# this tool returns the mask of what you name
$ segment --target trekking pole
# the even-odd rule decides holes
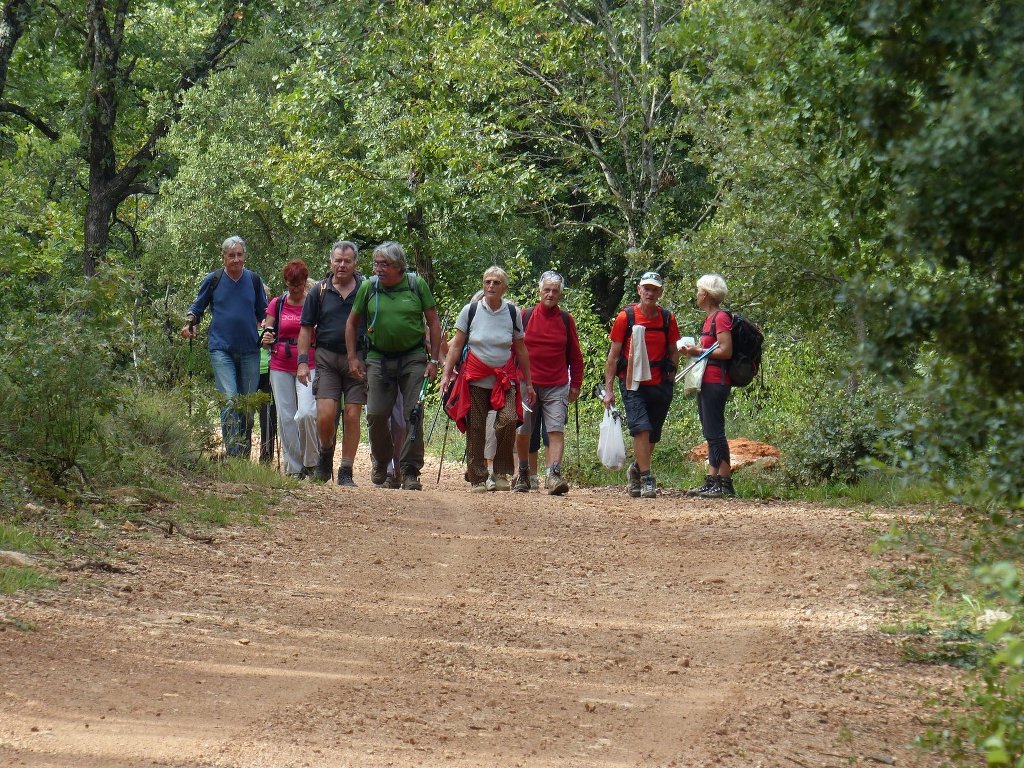
[[[433,418],[432,423],[427,435],[426,442],[428,443],[432,440],[432,436],[444,403],[444,395],[442,392],[438,405]],[[447,334],[450,323],[450,313],[446,315],[441,324],[441,334],[443,342]],[[442,358],[441,363],[445,362]]]
[[[580,440],[579,409],[579,400],[577,395],[577,399],[574,401],[575,415],[576,440],[577,452],[577,463],[578,475],[582,476],[582,474]]]
[[[408,437],[409,443],[415,443],[420,437],[422,418],[422,408],[427,391],[428,379],[424,377],[421,387],[419,398],[410,413],[408,426],[409,428]]]
[[[435,412],[430,429],[428,431],[426,442],[430,442],[441,411],[443,407],[443,396],[439,401],[437,408]]]
[[[446,443],[449,429],[451,423],[450,419],[446,418],[444,435],[442,445],[442,452],[440,458],[438,471],[436,484],[439,485],[442,471],[443,463],[445,456]]]
[[[189,338],[188,365],[188,413],[190,420],[193,415],[193,401],[194,397],[193,392],[194,388],[193,384],[194,354],[194,343],[195,326],[194,322],[189,322],[189,329],[190,333]]]
[[[710,357],[711,353],[719,347],[719,343],[716,341],[713,345],[700,354],[693,362],[684,369],[678,372],[675,376],[675,380],[677,383],[683,380],[686,374],[698,364]]]

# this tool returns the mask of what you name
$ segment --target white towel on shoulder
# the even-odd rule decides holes
[[[652,379],[648,353],[646,348],[645,333],[647,328],[638,324],[633,326],[629,357],[627,361],[627,373],[626,388],[636,392],[641,382]]]

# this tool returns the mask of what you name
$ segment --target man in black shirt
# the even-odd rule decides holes
[[[348,241],[338,241],[331,248],[330,274],[309,291],[302,310],[300,335],[298,341],[298,364],[297,377],[304,385],[309,379],[308,355],[315,328],[317,373],[314,379],[314,392],[317,403],[317,420],[321,449],[316,474],[317,481],[325,482],[332,477],[340,398],[344,395],[342,455],[337,474],[337,485],[353,487],[353,462],[359,444],[361,411],[368,399],[365,381],[355,378],[349,369],[345,330],[352,304],[363,278],[356,273],[357,245]],[[365,352],[360,343],[359,356],[364,360]]]

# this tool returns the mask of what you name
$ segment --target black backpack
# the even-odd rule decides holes
[[[719,365],[728,373],[732,386],[745,387],[754,379],[760,368],[764,336],[760,328],[738,313],[728,312],[732,318],[732,340],[733,346],[732,357],[727,360],[712,360],[708,361]],[[712,335],[717,336],[715,323],[713,319],[711,330]]]
[[[616,368],[618,374],[627,368],[626,340],[630,339],[635,322],[635,304],[629,304],[624,309],[626,317],[626,329],[621,353]],[[662,306],[660,309],[662,320],[662,327],[647,327],[647,332],[659,332],[665,334],[667,342],[672,313]],[[666,356],[657,361],[651,360],[649,364],[662,366],[668,374],[675,373],[671,368],[671,359],[668,354],[668,347],[666,343]]]

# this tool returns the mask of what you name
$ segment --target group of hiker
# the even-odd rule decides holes
[[[445,412],[466,435],[466,478],[472,492],[538,490],[537,461],[542,427],[546,446],[545,491],[557,496],[570,490],[561,468],[569,406],[581,395],[584,363],[574,317],[560,306],[566,281],[558,272],[547,271],[538,279],[538,303],[524,311],[504,297],[509,287],[506,271],[494,265],[483,273],[482,290],[458,312],[451,341],[446,341],[428,283],[411,269],[399,242],[383,242],[372,253],[373,276],[363,277],[357,269],[358,245],[342,239],[331,246],[329,274],[318,282],[311,281],[305,262],[293,259],[282,269],[286,292],[270,300],[261,277],[245,268],[246,244],[235,235],[222,243],[223,267],[205,276],[180,333],[191,340],[207,308],[212,311],[208,341],[215,386],[225,399],[220,418],[226,455],[247,458],[251,450],[251,410],[237,406],[237,396],[255,392],[259,383],[261,347],[269,353],[269,378],[277,413],[285,473],[355,487],[353,467],[360,436],[361,413],[365,406],[371,460],[370,479],[375,486],[420,490],[424,457],[423,400],[430,383],[438,379]],[[731,314],[719,309],[728,291],[720,275],[705,275],[698,281],[696,302],[707,314],[700,340],[681,339],[675,316],[659,304],[665,285],[658,272],[646,272],[637,283],[638,300],[619,312],[611,328],[603,399],[609,409],[615,404],[614,382],[618,380],[635,459],[627,469],[628,495],[648,499],[658,495],[651,462],[671,403],[680,355],[708,362],[698,399],[698,414],[709,445],[709,473],[702,485],[687,492],[706,497],[733,496],[723,412],[730,388],[727,363],[731,355]],[[334,474],[335,441],[341,427],[341,460]]]

